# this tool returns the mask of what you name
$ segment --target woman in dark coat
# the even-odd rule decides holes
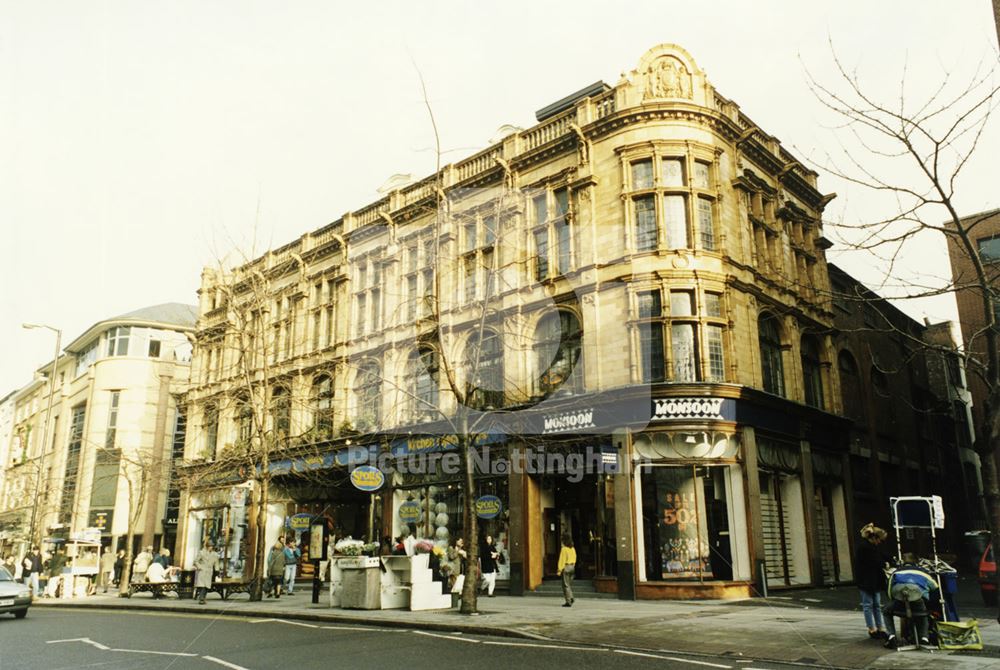
[[[861,603],[869,636],[878,639],[887,638],[882,610],[882,594],[886,587],[884,568],[886,561],[878,546],[886,539],[886,531],[869,523],[861,529],[862,540],[856,548],[855,559],[855,579],[861,595]]]

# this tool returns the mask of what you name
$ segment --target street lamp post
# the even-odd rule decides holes
[[[61,330],[44,324],[34,324],[26,323],[21,326],[26,329],[48,329],[56,334],[55,348],[49,382],[49,390],[46,414],[43,431],[43,435],[36,465],[36,473],[29,534],[29,545],[37,544],[35,537],[35,531],[37,512],[39,505],[38,497],[43,466],[42,461],[49,438],[53,400],[55,392],[55,383],[58,360],[61,350]]]

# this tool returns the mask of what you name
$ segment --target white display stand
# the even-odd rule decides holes
[[[380,579],[381,594],[380,605],[381,609],[408,609],[412,611],[438,609],[450,609],[452,605],[450,593],[441,594],[441,582],[434,581],[427,553],[413,556],[357,557],[335,557],[330,560],[330,576],[329,607],[342,607],[343,570],[362,569],[377,567],[381,563],[383,568]]]

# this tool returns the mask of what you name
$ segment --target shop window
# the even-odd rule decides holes
[[[219,416],[218,407],[213,404],[205,405],[203,416],[203,425],[205,433],[205,450],[202,457],[215,457],[218,446]]]
[[[843,350],[838,355],[838,369],[840,374],[843,408],[846,416],[857,421],[864,421],[864,405],[858,369],[855,359],[849,351]]]
[[[407,363],[407,383],[409,406],[409,421],[414,422],[430,421],[439,417],[439,363],[436,350],[428,346],[422,346],[412,352]]]
[[[577,316],[569,310],[557,310],[548,313],[540,319],[535,332],[535,361],[539,391],[544,395],[560,390],[578,392],[582,390],[582,373],[576,369],[581,360],[582,331]]]
[[[758,323],[759,337],[759,345],[761,357],[763,388],[767,392],[782,396],[785,396],[784,377],[780,333],[776,317],[769,314],[760,315]]]
[[[532,236],[535,254],[535,279],[541,282],[550,277],[563,275],[574,267],[575,251],[573,247],[573,236],[569,191],[566,186],[551,191],[552,208],[550,213],[548,206],[548,194],[537,195],[533,200],[535,226],[532,232]]]
[[[824,409],[824,396],[819,345],[815,337],[807,335],[802,337],[800,346],[801,362],[805,394],[805,400],[806,404],[820,409]]]
[[[381,424],[381,411],[382,393],[381,370],[377,362],[371,361],[361,366],[357,374],[355,389],[355,394],[357,403],[356,410],[356,429],[365,432],[377,429]]]
[[[313,422],[314,427],[320,437],[330,437],[333,433],[334,423],[333,410],[334,390],[332,378],[324,374],[314,378],[312,386]]]
[[[240,443],[245,446],[249,445],[252,439],[254,432],[254,412],[252,404],[246,397],[237,402],[237,438]]]
[[[648,581],[686,580],[729,580],[733,579],[731,537],[729,525],[729,486],[726,475],[727,466],[652,466],[641,471],[642,509],[642,528],[644,543],[645,574]]]
[[[291,421],[291,400],[289,391],[286,387],[278,386],[273,389],[271,401],[272,427],[275,434],[279,439],[287,438],[290,434],[291,430],[290,419]]]
[[[664,381],[669,370],[669,380],[680,382],[709,381],[725,381],[724,327],[719,306],[719,294],[706,294],[706,314],[699,315],[695,292],[691,290],[669,291],[669,314],[663,312],[660,290],[636,292],[638,340],[639,374],[644,383]],[[669,350],[669,360],[665,356]],[[669,333],[669,342],[665,341]]]
[[[469,406],[479,409],[496,409],[504,406],[504,373],[502,343],[499,334],[491,329],[485,329],[480,333],[473,333],[466,347],[466,396]]]

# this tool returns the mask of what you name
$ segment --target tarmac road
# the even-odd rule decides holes
[[[103,670],[131,669],[258,670],[273,668],[303,670],[323,668],[435,670],[473,668],[598,668],[613,670],[660,668],[671,670],[781,670],[789,667],[782,664],[740,661],[731,658],[689,657],[560,643],[433,632],[293,621],[169,613],[89,610],[33,607],[26,619],[0,618],[0,670],[54,670],[99,667]]]

